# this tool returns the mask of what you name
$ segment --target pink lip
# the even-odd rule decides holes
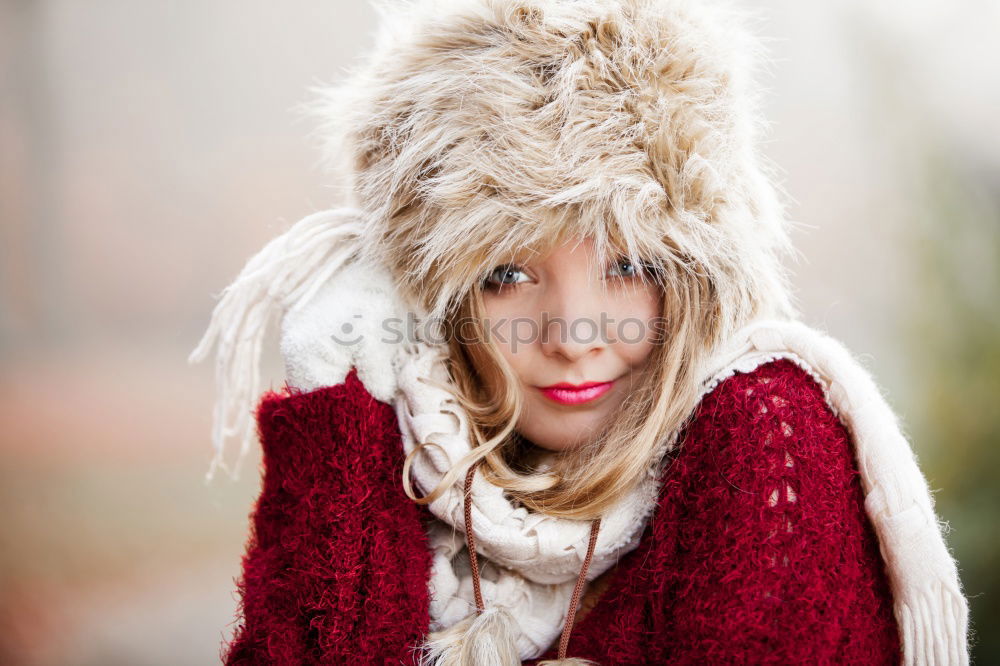
[[[582,404],[598,398],[612,388],[614,381],[608,382],[589,382],[578,385],[563,383],[556,384],[546,387],[538,387],[541,392],[550,399],[561,404]]]

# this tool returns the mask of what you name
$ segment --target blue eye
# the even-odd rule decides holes
[[[614,262],[610,270],[614,272],[616,271],[616,275],[620,277],[633,277],[639,274],[640,268],[626,258],[621,258]]]
[[[512,286],[526,280],[526,276],[516,265],[510,264],[494,268],[483,280],[483,285],[496,287],[501,286]],[[523,281],[516,279],[518,275],[525,277]]]

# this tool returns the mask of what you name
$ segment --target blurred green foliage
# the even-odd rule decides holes
[[[1000,280],[996,279],[1000,257],[1000,181],[989,182],[990,169],[972,171],[968,155],[957,156],[931,141],[920,148],[914,174],[919,181],[913,191],[923,193],[911,236],[918,277],[907,291],[915,297],[908,317],[902,320],[900,335],[911,363],[909,375],[915,379],[906,408],[909,430],[922,468],[932,490],[939,518],[951,526],[945,538],[958,562],[963,585],[970,602],[974,664],[1000,664],[1000,636],[988,629],[1000,623],[1000,558],[997,546],[997,512],[1000,502],[1000,340]]]

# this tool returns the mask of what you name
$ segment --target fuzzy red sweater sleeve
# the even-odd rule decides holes
[[[873,528],[866,515],[851,437],[825,401],[820,385],[790,359],[764,364],[752,373],[733,375],[704,399],[677,457],[665,476],[664,500],[675,504],[655,527],[661,541],[674,543],[668,577],[673,596],[667,622],[669,663],[898,664],[901,657],[889,586]]]
[[[403,451],[395,413],[390,405],[374,400],[352,370],[343,384],[307,392],[268,393],[260,401],[256,416],[263,452],[263,485],[251,518],[251,530],[239,583],[240,621],[231,643],[222,651],[225,664],[314,664],[412,661],[411,648],[419,643],[429,624],[428,580],[432,561],[419,507],[405,497],[400,484]]]

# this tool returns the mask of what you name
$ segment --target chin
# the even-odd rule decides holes
[[[556,453],[568,451],[582,447],[588,440],[589,434],[593,431],[587,428],[586,432],[575,437],[568,437],[565,432],[561,433],[557,437],[549,438],[542,437],[535,440],[527,438],[540,448]]]
[[[560,453],[570,451],[576,448],[580,445],[576,443],[567,443],[557,442],[555,443],[535,444],[540,448],[546,451],[554,453]]]
[[[602,424],[607,417],[604,409],[596,413],[580,413],[572,414],[562,410],[544,405],[531,410],[530,423],[548,425],[545,432],[531,432],[532,428],[522,428],[523,419],[517,430],[529,441],[539,448],[558,453],[575,449],[584,445],[598,433]]]

